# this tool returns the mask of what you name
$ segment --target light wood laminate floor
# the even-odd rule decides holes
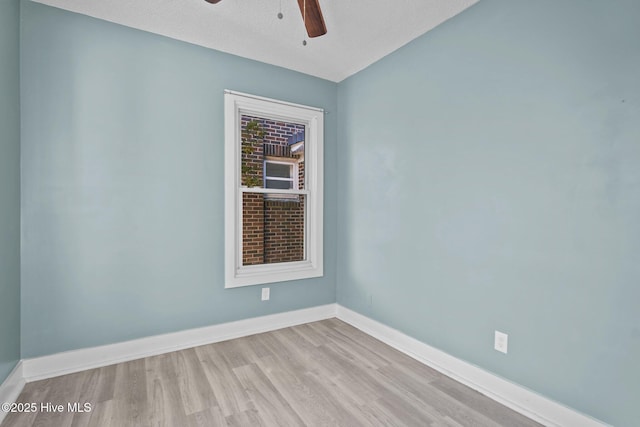
[[[540,426],[534,422],[416,361],[337,319],[322,321],[114,365],[27,384],[17,402],[62,404],[66,408],[62,413],[42,412],[8,415],[0,427],[47,426],[61,427],[68,426],[253,426],[504,426]],[[68,402],[91,403],[91,412],[74,413],[67,411]]]

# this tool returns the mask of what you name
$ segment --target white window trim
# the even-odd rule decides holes
[[[225,287],[230,288],[317,277],[323,276],[323,151],[324,111],[320,109],[226,90],[225,95]],[[261,188],[247,188],[241,186],[241,151],[240,118],[242,114],[297,123],[305,126],[305,190],[276,190]],[[305,228],[305,260],[301,261],[246,266],[242,266],[242,196],[244,192],[265,193],[289,193],[306,195]]]

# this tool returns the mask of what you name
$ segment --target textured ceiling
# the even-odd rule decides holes
[[[33,0],[49,5],[237,55],[338,82],[357,72],[474,4],[476,0],[320,0],[328,31],[326,35],[308,41],[306,47],[301,44],[306,37],[300,12],[295,0],[222,0],[217,6],[198,0]],[[276,17],[281,8],[284,17],[281,21]]]

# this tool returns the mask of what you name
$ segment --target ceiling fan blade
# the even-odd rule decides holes
[[[307,33],[310,38],[321,36],[327,33],[327,30],[319,3],[319,0],[297,0],[305,25]]]

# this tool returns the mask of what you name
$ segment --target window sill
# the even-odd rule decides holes
[[[239,267],[236,271],[234,277],[227,281],[225,288],[231,288],[254,285],[258,285],[277,282],[312,278],[319,277],[323,277],[323,271],[322,267],[314,266],[312,262],[308,261],[297,261],[293,262],[256,265]]]

